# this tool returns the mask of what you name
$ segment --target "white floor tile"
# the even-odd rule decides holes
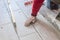
[[[3,0],[1,0],[0,3],[1,7],[0,5],[0,13],[6,13],[7,11],[5,6]]]
[[[14,15],[16,20],[17,28],[19,35],[22,36],[27,35],[36,31],[34,29],[32,26],[26,27],[25,28],[24,24],[27,18],[26,17],[24,14],[18,11],[19,12],[15,12]]]
[[[0,25],[3,24],[10,22],[11,22],[11,20],[8,14],[0,14]]]
[[[5,25],[1,25],[0,28],[0,38],[3,40],[18,40],[18,39],[13,26],[12,23],[9,23]]]
[[[15,1],[16,0],[10,0],[10,4],[9,4],[11,7],[13,11],[18,10],[20,8]]]
[[[6,4],[5,6],[3,0],[1,0],[0,3],[1,7],[0,5],[0,25],[6,23],[11,22],[11,20],[8,13],[6,6]]]
[[[9,0],[3,0],[4,4],[8,11],[9,11],[8,8],[9,10],[8,4],[9,6],[8,1]]]
[[[42,40],[39,36],[38,34],[34,33],[31,34],[21,38],[21,40]]]
[[[21,9],[23,13],[24,11],[25,15],[29,14],[31,14],[32,6],[33,5],[25,6],[24,3],[29,0],[16,0],[16,2],[20,8],[20,11]],[[27,16],[29,17],[30,15]]]

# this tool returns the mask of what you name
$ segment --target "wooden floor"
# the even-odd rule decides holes
[[[0,40],[60,40],[60,32],[56,29],[54,25],[52,25],[48,20],[47,22],[46,16],[49,18],[52,16],[52,19],[54,19],[54,17],[58,14],[54,14],[54,11],[53,13],[50,9],[49,11],[45,6],[42,6],[41,10],[39,11],[38,16],[37,15],[38,21],[34,24],[30,25],[29,27],[25,27],[24,24],[24,23],[30,15],[31,11],[31,7],[33,7],[31,5],[27,6],[24,5],[24,2],[28,1],[26,0],[8,0],[10,1],[4,0],[0,0],[0,6],[1,4],[0,9]],[[53,15],[50,14],[51,12],[52,14]],[[47,14],[44,14],[45,13]],[[43,15],[43,16],[42,17],[42,15]],[[48,15],[49,16],[47,16],[47,15]],[[12,21],[12,19],[13,19],[13,20]],[[14,26],[14,24],[15,24],[15,25]]]

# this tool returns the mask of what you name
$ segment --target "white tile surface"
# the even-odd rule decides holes
[[[6,6],[6,9],[10,12],[9,8],[8,4],[9,6],[8,1],[9,0],[3,0],[4,6],[5,8]]]
[[[11,22],[11,20],[8,14],[9,13],[0,13],[0,25],[6,23]]]
[[[21,40],[42,40],[39,36],[38,34],[34,33],[31,34],[21,38]]]
[[[3,40],[18,40],[18,39],[13,26],[12,23],[8,23],[6,26],[5,24],[0,26],[0,38]]]
[[[15,1],[16,0],[10,0],[9,4],[11,7],[13,11],[14,11],[19,9],[19,7]]]
[[[31,14],[31,12],[32,8],[31,10],[32,6],[31,5],[27,6],[24,5],[25,2],[30,0],[15,0],[17,4],[20,8],[20,10],[21,10],[26,14],[24,15],[30,14]],[[29,17],[31,15],[27,16]]]
[[[8,14],[8,12],[2,0],[0,2],[1,7],[0,5],[0,25],[6,23],[11,22],[10,18]]]
[[[25,28],[24,24],[26,20],[26,16],[22,13],[19,11],[15,12],[14,11],[14,15],[16,20],[17,28],[18,32],[21,37],[29,34],[35,32],[34,28],[32,26],[26,27]]]

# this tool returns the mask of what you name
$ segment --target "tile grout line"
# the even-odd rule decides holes
[[[33,27],[41,39],[43,40],[42,36],[40,35],[42,35],[41,32],[39,33],[33,24]]]

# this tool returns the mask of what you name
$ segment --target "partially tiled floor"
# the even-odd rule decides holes
[[[1,6],[0,6],[0,40],[60,40],[60,34],[59,34],[59,31],[56,29],[54,28],[54,26],[50,23],[41,14],[44,13],[44,12],[49,13],[50,12],[53,13],[54,12],[48,11],[48,9],[45,7],[43,5],[37,17],[38,18],[38,21],[36,23],[29,26],[29,27],[24,26],[24,23],[30,15],[31,12],[31,7],[32,7],[31,5],[27,6],[24,5],[24,2],[26,2],[27,0],[11,0],[9,1],[9,4],[8,4],[8,1],[7,0],[0,0],[0,4]],[[16,27],[13,25],[13,21],[12,20],[11,14],[13,14],[16,25]],[[43,10],[45,8],[47,9],[47,11]],[[10,5],[8,6],[8,5]],[[44,11],[44,12],[43,12]]]

